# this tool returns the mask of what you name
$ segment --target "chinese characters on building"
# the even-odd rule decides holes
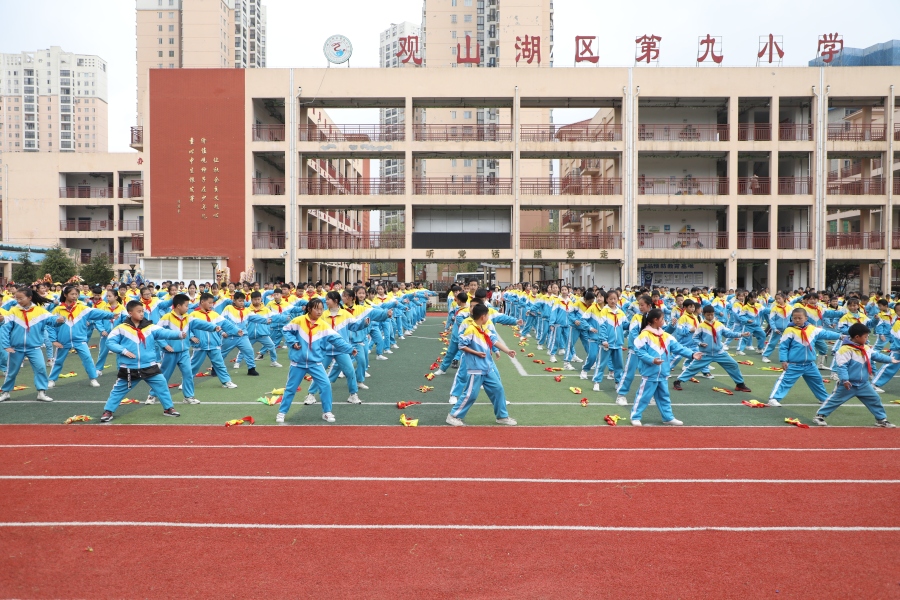
[[[186,205],[182,205],[181,199],[176,199],[176,211],[180,214],[183,208],[189,211],[199,211],[201,219],[214,218],[218,219],[220,215],[220,178],[219,157],[210,155],[207,145],[207,137],[190,137],[188,152],[188,201]],[[194,143],[198,140],[199,144]]]

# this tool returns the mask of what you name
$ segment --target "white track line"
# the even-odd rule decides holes
[[[864,484],[889,485],[900,484],[900,479],[704,479],[663,479],[641,478],[598,479],[485,478],[469,477],[387,477],[365,476],[283,476],[261,475],[157,475],[132,474],[128,475],[0,475],[0,480],[46,481],[57,480],[79,480],[83,481],[104,480],[211,480],[238,481],[330,481],[353,482],[396,482],[489,483],[562,484],[628,484],[632,483],[647,484],[655,483],[662,484],[791,484]]]
[[[695,448],[673,447],[636,447],[596,448],[574,447],[504,447],[470,446],[378,445],[277,445],[249,444],[245,445],[227,444],[84,444],[39,443],[35,444],[1,444],[0,449],[43,448],[65,448],[160,449],[261,449],[265,450],[280,449],[315,450],[387,450],[490,451],[573,452],[756,452],[889,452],[900,451],[900,447],[813,448],[791,448],[779,447],[775,448],[761,447],[701,447]]]
[[[57,522],[0,522],[2,528],[104,527],[151,527],[201,529],[262,529],[285,530],[457,530],[480,531],[550,531],[596,532],[669,533],[696,532],[900,532],[900,527],[877,526],[779,526],[739,527],[717,526],[669,527],[647,527],[556,525],[473,525],[451,524],[301,524],[249,523],[205,523],[118,521],[61,521]]]

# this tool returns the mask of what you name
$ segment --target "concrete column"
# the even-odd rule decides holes
[[[521,231],[520,182],[521,178],[520,169],[521,165],[519,148],[520,136],[521,108],[518,87],[516,85],[513,96],[513,105],[511,109],[511,122],[513,129],[514,150],[512,160],[513,192],[514,202],[511,217],[511,247],[513,251],[513,259],[511,265],[511,283],[518,282],[521,262]]]
[[[729,135],[727,163],[727,171],[729,179],[729,183],[728,187],[730,196],[736,196],[738,192],[738,155],[737,151],[739,108],[739,100],[738,96],[731,96],[728,100],[728,113]]]
[[[726,288],[737,288],[737,261],[736,257],[737,239],[737,205],[730,205],[727,210],[727,216],[729,239],[729,246],[730,252],[726,262]]]
[[[779,134],[779,122],[780,98],[777,94],[770,98],[770,121],[772,130],[771,135],[773,154],[776,152],[777,143]]]
[[[404,185],[405,198],[404,213],[404,250],[398,254],[398,281],[403,281],[411,278],[412,270],[412,257],[414,253],[412,245],[413,221],[414,177],[414,166],[412,150],[415,115],[412,97],[408,95],[405,99],[404,108],[405,112],[404,127]]]
[[[770,205],[768,214],[769,218],[769,231],[770,245],[768,265],[768,269],[767,286],[772,294],[778,291],[778,282],[777,278],[778,266],[778,244],[777,232],[778,214],[778,210],[776,206]]]
[[[860,263],[860,288],[861,294],[869,295],[870,291],[870,268],[869,263]]]
[[[896,144],[894,140],[895,120],[894,115],[895,95],[894,86],[891,84],[889,94],[885,100],[885,122],[887,129],[888,150],[882,161],[883,166],[882,175],[886,185],[887,203],[883,210],[882,227],[885,237],[885,263],[882,274],[882,290],[887,293],[892,289],[893,235],[894,225],[893,204],[894,196],[893,192],[894,178],[893,171],[894,151]]]

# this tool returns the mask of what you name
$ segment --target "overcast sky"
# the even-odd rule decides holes
[[[610,2],[602,0],[555,0],[555,66],[570,66],[574,63],[575,35],[597,35],[601,66],[633,65],[636,36],[647,34],[662,36],[661,66],[692,66],[696,57],[698,36],[724,36],[724,65],[746,66],[755,64],[759,36],[771,33],[784,36],[785,65],[804,65],[816,55],[817,36],[826,32],[842,33],[847,47],[864,47],[900,36],[900,0],[753,0],[745,3],[732,0],[647,0],[632,2]],[[109,150],[128,151],[129,127],[134,124],[136,91],[135,52],[135,13],[133,0],[0,0],[0,52],[31,51],[57,45],[71,52],[99,55],[109,63]],[[305,0],[263,0],[268,9],[268,67],[325,67],[322,45],[327,36],[338,33],[348,36],[354,45],[352,68],[376,67],[380,32],[394,22],[421,22],[422,0],[344,0],[340,3]],[[500,0],[506,11],[522,0]]]

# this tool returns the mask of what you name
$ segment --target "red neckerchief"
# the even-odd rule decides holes
[[[243,321],[243,315],[244,309],[234,309],[239,312],[239,317],[241,324]]]
[[[148,300],[141,300],[145,307],[145,311],[151,311],[152,298]]]
[[[207,311],[202,309],[198,309],[198,311],[206,317],[207,322],[211,322],[211,320],[209,316],[209,311]]]
[[[714,345],[717,345],[717,334],[714,322],[711,326],[708,322],[704,322],[703,324],[708,326],[712,334]]]
[[[815,311],[817,315],[818,319],[820,319],[821,321],[822,316],[822,312],[821,308],[817,306],[813,308],[808,305],[806,305],[808,310],[811,309]]]
[[[278,302],[277,303],[273,301],[273,302],[276,306],[278,309],[278,311],[281,315],[282,311],[281,304],[282,303]]]
[[[806,327],[802,328],[803,329],[798,328],[801,334],[801,339],[804,344],[808,347],[811,347],[810,342],[806,333]]]
[[[694,328],[695,330],[699,325],[699,324],[698,320],[694,314],[687,313],[687,316],[689,316],[693,322]]]
[[[339,312],[338,315],[329,315],[329,317],[331,320],[331,326],[333,330],[335,327],[335,320],[340,314]]]
[[[179,322],[179,330],[183,332],[183,326],[187,319],[187,317],[179,318],[173,311],[172,316],[172,317]]]
[[[21,312],[22,312],[25,323],[26,331],[30,331],[30,327],[28,315],[34,308],[34,306],[32,306],[32,307],[26,310],[27,309],[21,309],[20,307]]]
[[[312,324],[307,317],[308,329],[308,333],[309,347],[311,348],[312,344],[313,334],[313,330],[318,327],[318,322]]]
[[[787,305],[781,306],[776,304],[774,307],[775,311],[776,309],[776,315],[778,309],[781,309],[781,315],[785,317],[787,316],[787,310],[788,306]]]
[[[758,315],[759,311],[759,310],[756,304],[752,304],[754,305],[749,305],[752,310],[753,310],[755,316]],[[745,307],[748,306],[748,305],[745,305]]]
[[[870,360],[865,348],[865,346],[860,346],[852,343],[848,343],[849,346],[856,349],[860,351],[865,361],[869,375],[873,373]]]
[[[68,317],[68,320],[73,321],[74,321],[74,317],[73,313],[77,307],[77,303],[74,303],[70,309],[68,304],[63,304],[62,307],[67,313]]]
[[[665,353],[667,355],[668,355],[668,351],[665,344],[664,339],[664,334],[655,334],[654,332],[650,331],[651,335],[654,335],[658,340],[660,344],[661,348]]]
[[[480,334],[487,344],[489,348],[489,352],[493,353],[493,344],[491,340],[489,335],[485,333],[482,329],[476,326],[476,331]]]
[[[134,325],[133,322],[129,320],[128,323],[136,332],[140,343],[146,347],[146,339],[139,327]]]
[[[617,311],[618,313],[618,309],[617,307],[614,309],[612,309],[612,314],[614,322],[614,326],[618,328],[618,318]]]
[[[104,301],[101,299],[97,300],[92,298],[92,302],[95,309],[100,304]]]
[[[568,306],[568,301],[564,301],[560,300],[561,304],[563,304],[566,310],[567,310]]]

